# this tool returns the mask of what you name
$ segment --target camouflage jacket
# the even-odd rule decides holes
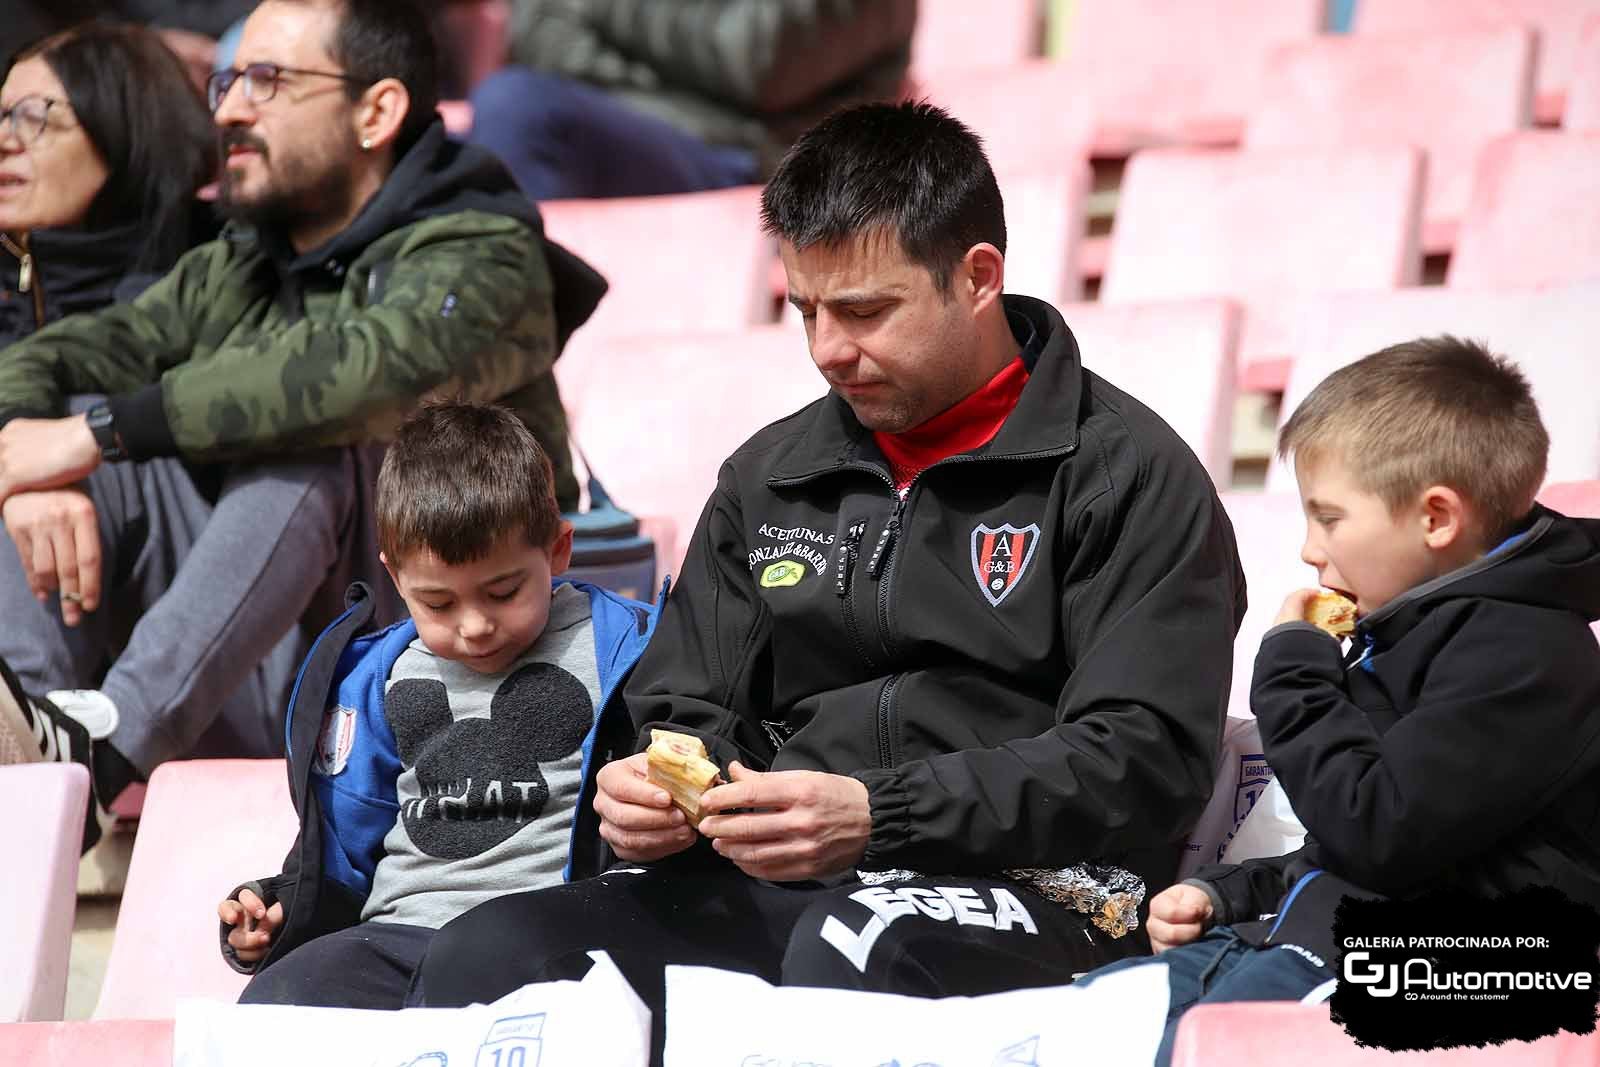
[[[185,255],[171,272],[131,302],[59,321],[0,353],[0,422],[22,415],[57,416],[70,394],[105,393],[132,459],[171,455],[208,462],[384,439],[421,397],[438,393],[502,402],[519,413],[551,454],[563,508],[576,503],[563,410],[551,368],[563,340],[593,310],[605,283],[575,256],[543,240],[538,215],[495,158],[480,150],[450,143],[437,123],[399,162],[385,185],[349,227],[320,248],[297,256],[275,235],[234,229]]]

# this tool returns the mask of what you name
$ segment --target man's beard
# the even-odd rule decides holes
[[[262,229],[293,231],[327,218],[344,217],[352,197],[353,178],[349,167],[324,162],[334,155],[332,151],[274,159],[263,142],[242,129],[225,132],[223,140],[224,165],[217,204],[224,217]],[[226,167],[226,152],[235,144],[254,148],[267,171],[267,179],[253,196],[242,199],[234,171]]]

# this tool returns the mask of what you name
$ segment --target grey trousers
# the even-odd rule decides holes
[[[31,693],[70,688],[99,688],[117,705],[121,722],[108,741],[144,775],[165,760],[187,756],[282,756],[284,748],[283,718],[296,673],[311,640],[341,610],[345,586],[359,577],[378,594],[379,622],[392,621],[403,609],[379,563],[369,516],[381,445],[328,450],[227,467],[215,505],[198,490],[185,465],[174,459],[102,464],[82,483],[97,511],[102,555],[102,605],[76,627],[65,626],[56,600],[42,605],[31,596],[14,543],[0,525],[0,652]]]

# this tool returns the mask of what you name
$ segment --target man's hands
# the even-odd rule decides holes
[[[31,590],[42,603],[59,590],[62,617],[67,626],[76,626],[85,614],[97,608],[101,591],[101,554],[96,512],[90,498],[77,488],[21,493],[6,498],[0,508],[0,519],[16,547]]]
[[[1197,940],[1201,936],[1212,917],[1213,909],[1210,898],[1205,891],[1195,886],[1180,883],[1167,888],[1151,900],[1147,930],[1153,949],[1157,953]]]
[[[708,790],[701,799],[702,810],[708,813],[700,822],[700,832],[713,840],[716,851],[752,877],[773,881],[792,881],[828,876],[851,868],[863,857],[870,834],[871,822],[867,788],[860,781],[846,776],[802,770],[756,773],[736,761],[727,769],[732,782]],[[737,814],[709,814],[737,809],[755,809]]]
[[[683,813],[673,806],[669,794],[662,788],[646,780],[647,755],[641,752],[625,759],[613,761],[602,767],[597,776],[597,791],[593,806],[601,821],[600,834],[620,859],[637,862],[649,862],[680,852],[692,845],[696,835]]]
[[[6,501],[14,494],[26,491],[58,488],[76,483],[97,467],[101,461],[100,451],[84,414],[57,419],[13,419],[0,429],[0,502]]]
[[[241,963],[254,964],[264,956],[283,920],[283,908],[281,902],[276,902],[268,909],[256,894],[246,889],[239,892],[238,900],[228,899],[219,904],[218,913],[222,922],[233,927],[228,934],[227,940]]]

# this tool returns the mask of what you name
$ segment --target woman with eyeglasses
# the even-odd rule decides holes
[[[214,179],[218,164],[218,139],[206,104],[181,63],[153,31],[127,24],[88,23],[48,37],[16,54],[0,89],[0,349],[63,315],[93,309],[130,296],[172,266],[183,252],[216,231],[211,210],[196,199],[197,190]]]

